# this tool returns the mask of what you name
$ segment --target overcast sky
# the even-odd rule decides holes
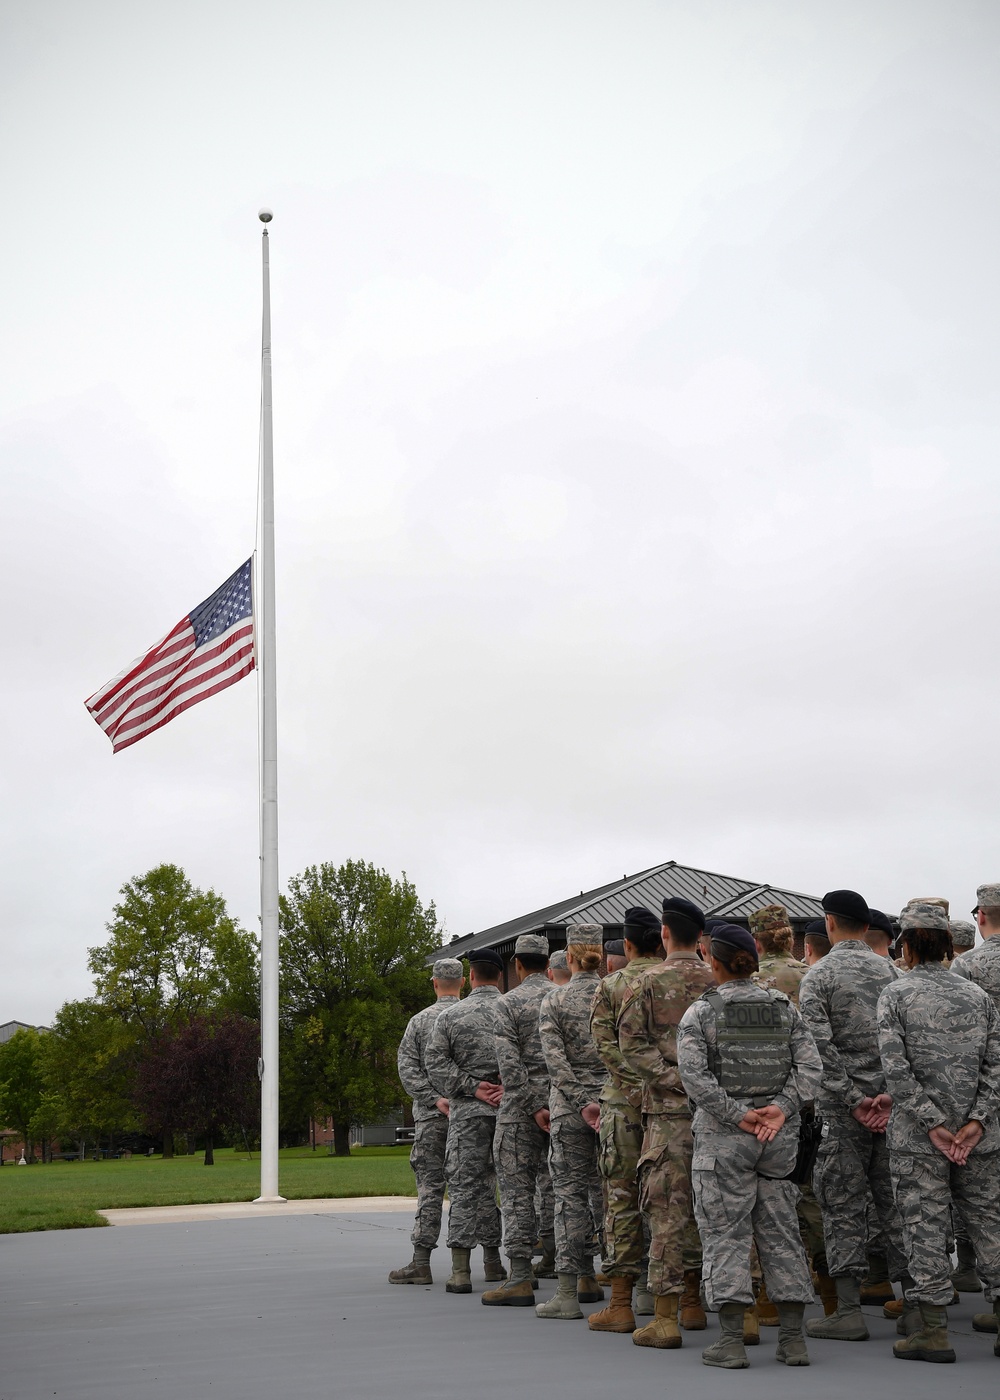
[[[260,204],[272,204],[281,865],[284,878],[313,862],[363,858],[408,876],[458,935],[668,859],[815,893],[850,885],[890,912],[914,895],[943,894],[966,916],[979,881],[1000,879],[998,452],[999,14],[995,3],[550,0],[171,4],[6,2],[0,38],[3,324],[0,418],[3,483],[3,964],[0,1018],[45,1022],[63,999],[90,992],[86,961],[124,881],[162,861],[177,862],[254,926],[257,906],[256,693],[246,680],[115,758],[82,701],[219,585],[254,547],[260,345]]]

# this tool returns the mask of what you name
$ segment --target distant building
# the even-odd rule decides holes
[[[35,1030],[41,1032],[46,1032],[51,1028],[44,1026],[34,1026],[16,1021],[10,1021],[0,1025],[0,1045],[10,1040],[18,1030]]]
[[[567,923],[593,923],[602,927],[604,942],[622,937],[624,911],[635,906],[646,906],[659,915],[664,897],[682,896],[696,903],[709,916],[749,927],[749,914],[773,902],[785,906],[795,933],[795,950],[801,955],[803,927],[809,921],[823,916],[820,898],[772,885],[723,875],[669,861],[638,873],[562,900],[483,931],[455,939],[431,955],[428,961],[444,956],[463,958],[476,949],[487,947],[494,949],[510,964],[518,935],[529,933],[547,934],[551,949],[564,948]]]

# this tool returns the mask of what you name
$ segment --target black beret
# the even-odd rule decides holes
[[[820,918],[809,921],[804,928],[804,935],[820,935],[827,938],[827,933],[825,919]]]
[[[718,918],[710,917],[705,920],[704,932],[710,934],[716,927],[720,928],[724,931],[732,926],[728,921]]]
[[[471,952],[467,955],[470,965],[487,964],[498,970],[503,970],[504,964],[502,957],[493,948],[483,948]]]
[[[682,897],[668,897],[662,901],[662,912],[665,917],[671,914],[680,915],[693,923],[701,930],[705,929],[705,916],[702,910],[692,902]]]
[[[869,924],[871,928],[875,928],[882,932],[892,941],[896,935],[891,921],[887,915],[883,912],[874,908],[869,908]]]
[[[713,944],[718,942],[752,954],[756,962],[758,958],[757,945],[751,933],[739,925],[731,923],[721,925],[716,922],[711,931],[711,937]]]
[[[624,942],[620,939],[613,939],[604,943],[604,952],[606,956],[614,956],[625,957]]]
[[[660,934],[661,922],[652,911],[645,907],[639,906],[625,910],[623,918],[624,930],[624,936],[632,941],[630,931],[640,934],[646,932]]]
[[[834,916],[839,915],[866,924],[870,923],[870,911],[866,902],[860,894],[851,890],[836,890],[826,893],[821,902],[825,912]]]

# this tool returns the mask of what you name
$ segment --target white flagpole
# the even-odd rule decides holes
[[[261,852],[261,1170],[260,1203],[280,1202],[278,1171],[278,923],[279,919],[278,880],[276,676],[275,672],[274,529],[269,247],[267,224],[272,220],[271,210],[262,209],[258,217],[265,225],[262,236],[262,270],[263,274],[261,476],[257,658],[260,672],[261,732]]]

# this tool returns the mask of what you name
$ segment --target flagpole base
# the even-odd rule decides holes
[[[277,1195],[262,1196],[253,1199],[252,1204],[260,1204],[287,1203],[287,1198]]]

